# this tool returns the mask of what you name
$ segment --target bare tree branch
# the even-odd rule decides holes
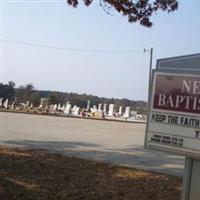
[[[102,3],[102,0],[98,0],[101,2],[99,4],[105,13],[109,15],[114,16],[110,11],[111,9],[111,7],[106,4],[104,0]]]

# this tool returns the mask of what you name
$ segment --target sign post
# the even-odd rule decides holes
[[[158,60],[156,68],[153,72],[150,88],[149,102],[148,119],[146,130],[145,143],[145,147],[153,149],[175,153],[186,156],[182,195],[181,200],[200,200],[200,54],[191,55],[162,59]]]

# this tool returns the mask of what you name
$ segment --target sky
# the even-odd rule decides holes
[[[128,23],[127,19],[114,11],[111,11],[112,15],[107,15],[99,5],[97,0],[95,0],[91,7],[86,7],[82,5],[75,9],[67,5],[65,0],[47,1],[41,0],[27,1],[1,0],[1,39],[29,43],[65,48],[65,50],[24,45],[0,40],[1,46],[1,82],[5,83],[11,80],[15,82],[17,86],[32,83],[36,89],[93,94],[102,97],[125,98],[136,100],[147,100],[148,92],[148,79],[150,54],[147,51],[144,55],[143,50],[153,48],[153,64],[154,68],[157,59],[196,53],[200,53],[200,0],[181,0],[177,11],[171,14],[159,12],[152,17],[154,24],[152,28],[147,28],[135,23]],[[102,50],[106,52],[69,51],[70,48],[74,49],[91,50]]]

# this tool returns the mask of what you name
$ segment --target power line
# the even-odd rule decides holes
[[[142,52],[142,50],[108,50],[100,49],[102,50],[98,49],[88,49],[72,48],[60,47],[56,46],[52,46],[36,43],[32,43],[19,41],[13,40],[4,39],[0,39],[0,40],[4,42],[16,44],[29,46],[34,47],[46,48],[51,49],[61,50],[74,52],[78,52],[93,53],[131,53]]]

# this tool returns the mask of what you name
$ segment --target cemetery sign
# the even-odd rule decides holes
[[[176,73],[178,72],[170,71],[154,70],[152,87],[151,94],[149,116],[147,127],[146,146],[151,148],[179,153],[187,156],[200,158],[200,75],[196,74],[191,74],[182,72]]]

